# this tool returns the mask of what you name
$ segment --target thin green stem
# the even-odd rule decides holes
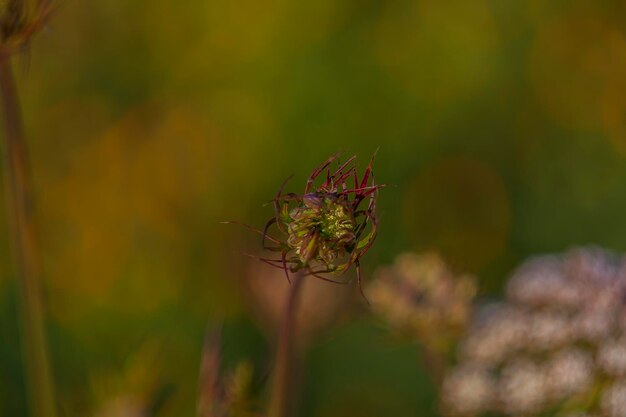
[[[32,417],[55,417],[54,389],[48,357],[47,344],[44,327],[44,315],[42,303],[39,263],[39,252],[34,225],[33,214],[32,192],[24,134],[17,92],[10,61],[10,54],[0,54],[0,96],[4,126],[3,145],[4,162],[3,167],[11,243],[15,269],[18,281],[23,355],[31,413]]]
[[[446,373],[446,361],[444,355],[436,350],[425,344],[421,344],[421,357],[424,368],[428,373],[436,387],[441,386]]]
[[[292,380],[293,373],[292,366],[294,359],[294,348],[295,342],[294,338],[297,313],[301,289],[305,278],[303,274],[299,273],[293,277],[283,314],[280,330],[273,373],[273,377],[267,417],[287,417],[289,413],[289,397],[290,391],[293,387]]]

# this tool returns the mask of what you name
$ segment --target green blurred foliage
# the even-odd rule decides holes
[[[259,226],[272,214],[266,203],[286,176],[295,174],[289,190],[300,191],[310,170],[337,150],[359,155],[362,166],[378,147],[377,180],[391,185],[379,195],[380,236],[364,263],[365,275],[403,250],[440,250],[457,270],[477,274],[483,294],[498,292],[505,274],[530,253],[562,250],[574,244],[596,243],[616,250],[626,250],[626,158],[626,8],[621,1],[471,0],[365,1],[135,1],[62,1],[50,25],[16,63],[36,185],[53,361],[63,415],[96,415],[130,397],[136,402],[148,402],[163,387],[172,386],[159,416],[193,415],[203,333],[207,322],[225,322],[229,363],[253,357],[259,396],[271,359],[272,336],[261,336],[242,284],[254,268],[235,250],[258,251],[258,238],[245,230],[219,224],[220,220],[239,220]],[[304,365],[300,407],[302,416],[436,415],[435,392],[420,364],[418,349],[389,337],[367,314],[355,294],[352,313],[361,317],[356,323],[343,319],[312,345]],[[27,415],[8,242],[0,239],[0,416]],[[0,235],[6,236],[6,222],[0,222]]]

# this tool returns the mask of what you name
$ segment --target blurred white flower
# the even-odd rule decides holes
[[[500,361],[508,354],[517,350],[523,346],[524,340],[528,332],[528,320],[524,312],[517,308],[501,304],[489,305],[482,313],[482,317],[478,318],[471,328],[469,335],[461,345],[461,355],[467,360],[483,363],[496,363]]]
[[[607,417],[626,417],[626,381],[618,381],[603,391],[601,402],[601,407],[603,412],[606,413]]]
[[[543,415],[573,417],[626,417],[626,380],[619,379],[626,376],[626,265],[623,258],[597,248],[579,248],[561,256],[543,256],[532,259],[521,266],[508,282],[506,296],[503,301],[484,306],[476,312],[466,335],[459,345],[459,364],[449,372],[442,386],[442,408],[449,416],[466,416],[469,410],[474,410],[471,415],[479,415],[484,412],[527,417]],[[458,371],[477,367],[490,378],[492,392],[481,394],[481,398],[490,398],[490,404],[481,403],[480,410],[464,396],[453,390],[462,388]]]
[[[442,386],[443,396],[446,400],[445,407],[449,413],[456,415],[470,416],[487,410],[493,399],[494,391],[494,380],[490,375],[486,369],[474,366],[467,366],[456,369],[451,373]]]
[[[543,369],[524,357],[515,360],[504,368],[498,386],[500,406],[505,413],[513,415],[520,414],[527,414],[539,411],[545,401],[546,381],[546,377]]]
[[[587,352],[578,348],[567,348],[567,349],[556,353],[547,364],[546,387],[551,399],[558,401],[568,395],[574,394],[588,389],[593,382],[594,374],[594,365],[592,356]]]
[[[622,376],[626,375],[626,338],[623,337],[618,340],[608,340],[601,344],[597,353],[597,360],[600,367],[603,371],[610,375],[617,376]]]
[[[528,332],[525,336],[529,347],[538,350],[543,350],[555,348],[571,340],[572,333],[569,324],[569,320],[567,316],[557,311],[542,311],[536,312],[529,316]]]
[[[398,256],[392,266],[380,268],[375,272],[375,278],[366,290],[373,309],[393,327],[415,337],[429,347],[439,351],[446,351],[452,343],[461,335],[470,316],[471,303],[476,291],[474,279],[468,276],[455,276],[440,257],[434,253],[420,255],[405,253]]]

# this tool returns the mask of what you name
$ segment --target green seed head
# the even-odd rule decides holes
[[[301,204],[290,211],[287,225],[289,246],[295,250],[303,264],[307,264],[310,260],[315,259],[323,262],[329,266],[333,260],[343,256],[354,245],[356,221],[352,212],[345,199],[336,196],[332,194],[322,195],[315,193],[304,197]]]
[[[355,222],[353,217],[343,205],[334,202],[329,199],[325,199],[325,203],[320,213],[320,232],[325,239],[331,240],[338,240],[343,241],[347,239],[350,240],[353,238],[353,233]]]
[[[300,273],[335,283],[347,283],[347,281],[331,277],[328,275],[341,275],[354,267],[361,292],[360,260],[368,251],[376,240],[378,224],[376,217],[376,197],[383,184],[375,184],[373,169],[374,155],[370,160],[362,176],[357,175],[355,156],[340,164],[337,154],[327,159],[324,163],[313,170],[308,179],[303,193],[282,193],[288,180],[283,183],[272,201],[274,206],[274,216],[268,220],[262,230],[246,226],[262,235],[262,247],[268,251],[280,253],[280,257],[267,258],[259,257],[264,263],[283,270],[290,281],[290,273]],[[269,232],[273,226],[281,234],[275,237]]]

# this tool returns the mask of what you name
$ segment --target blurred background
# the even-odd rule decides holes
[[[223,325],[225,367],[247,358],[254,367],[255,390],[262,401],[273,347],[273,310],[283,281],[263,264],[251,263],[236,251],[259,252],[259,236],[237,226],[218,224],[225,219],[261,226],[273,213],[266,205],[286,176],[295,175],[287,189],[300,193],[311,170],[336,151],[358,156],[361,169],[379,146],[375,169],[378,181],[391,185],[379,194],[379,241],[362,261],[366,282],[377,266],[389,264],[400,251],[438,250],[457,272],[477,275],[481,297],[497,294],[509,272],[530,254],[561,251],[575,244],[595,243],[622,252],[626,247],[626,4],[620,1],[474,0],[434,1],[224,0],[175,2],[159,0],[69,2],[60,3],[55,17],[16,64],[36,187],[52,360],[63,415],[129,416],[146,405],[159,403],[159,416],[194,415],[203,336],[207,327]],[[325,315],[314,311],[300,378],[299,417],[437,416],[435,391],[421,364],[415,343],[393,337],[375,320],[354,288],[343,292]],[[0,239],[0,416],[27,416],[16,302],[8,239]],[[323,285],[318,294],[340,294]],[[8,236],[5,220],[0,223],[0,236]]]

